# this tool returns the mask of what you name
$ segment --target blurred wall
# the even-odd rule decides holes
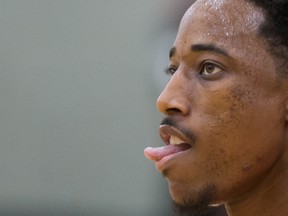
[[[143,149],[147,146],[161,145],[157,132],[158,125],[161,119],[155,108],[155,101],[162,87],[158,75],[165,66],[169,49],[173,42],[179,20],[190,1],[181,6],[177,0],[144,0],[138,1],[128,0],[0,0],[0,189],[0,215],[83,215],[172,216],[166,182],[156,171],[153,164],[143,157]]]

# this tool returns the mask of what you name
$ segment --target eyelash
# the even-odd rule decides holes
[[[168,75],[173,76],[173,75],[177,70],[177,68],[175,67],[169,66],[164,69],[164,73]]]

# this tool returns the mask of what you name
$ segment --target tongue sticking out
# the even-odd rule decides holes
[[[188,144],[180,144],[176,145],[168,145],[161,147],[155,148],[149,147],[144,150],[144,155],[149,159],[156,162],[160,161],[160,160],[166,156],[174,154],[179,152],[184,151],[190,148],[191,146]]]

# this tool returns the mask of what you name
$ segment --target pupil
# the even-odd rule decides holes
[[[212,73],[215,67],[213,64],[207,64],[206,69],[208,73]]]

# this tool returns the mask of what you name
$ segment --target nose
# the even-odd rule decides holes
[[[166,115],[178,115],[185,116],[189,114],[190,110],[189,98],[187,98],[189,94],[187,94],[189,90],[188,91],[187,84],[187,80],[178,73],[175,73],[171,78],[170,80],[163,91],[158,98],[157,101],[156,106],[157,104],[157,109],[162,113]]]

